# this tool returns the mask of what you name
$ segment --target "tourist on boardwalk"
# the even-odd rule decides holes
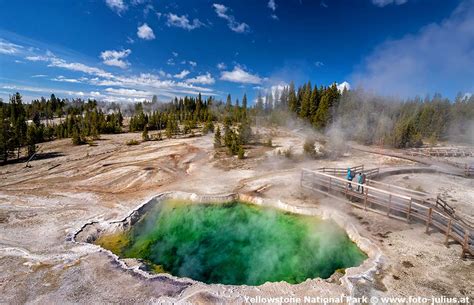
[[[360,188],[361,188],[361,193],[364,193],[364,188],[363,184],[364,185],[366,181],[366,174],[365,174],[361,172],[360,171],[358,178],[358,182],[359,184],[357,189],[358,193]]]
[[[354,173],[351,170],[351,168],[348,168],[347,173],[347,180],[349,181],[348,186],[348,188],[352,190],[352,186],[351,181],[352,181],[354,177]]]

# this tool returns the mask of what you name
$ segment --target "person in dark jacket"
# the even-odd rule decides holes
[[[357,191],[359,192],[360,187],[362,192],[363,194],[364,192],[364,188],[363,184],[364,185],[366,181],[366,175],[363,173],[359,173],[358,180],[359,185],[358,186]]]

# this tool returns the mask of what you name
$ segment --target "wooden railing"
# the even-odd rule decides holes
[[[414,156],[423,156],[444,157],[467,157],[474,156],[474,150],[467,148],[417,148],[413,149],[405,150],[406,154]]]
[[[448,214],[443,208],[437,207],[435,202],[431,203],[422,198],[400,194],[400,187],[393,186],[391,191],[371,185],[361,185],[355,182],[350,182],[345,179],[327,174],[320,171],[314,171],[303,169],[301,173],[301,187],[312,190],[328,195],[336,197],[345,196],[350,204],[362,209],[382,214],[388,217],[395,218],[409,222],[412,221],[423,222],[426,226],[426,233],[430,233],[430,228],[435,228],[445,234],[445,244],[448,245],[450,239],[451,239],[462,245],[462,258],[469,254],[474,256],[474,239],[473,228],[458,218]],[[361,192],[357,191],[358,186]]]
[[[345,176],[347,173],[347,168],[326,167],[321,167],[323,168],[318,168],[317,171],[325,173],[334,175],[335,176],[342,175],[340,176]],[[368,169],[364,169],[364,165],[356,165],[358,166],[350,167],[351,171],[355,173],[359,173],[361,172],[365,174],[369,178],[379,173],[379,168]]]
[[[375,168],[371,169],[363,170],[362,173],[363,173],[369,178],[375,176],[379,174],[379,168]]]
[[[319,168],[316,170],[324,173],[328,173],[334,175],[346,175],[347,173],[347,169],[349,168],[345,168],[327,167],[321,167],[323,168]],[[358,166],[350,167],[350,168],[352,172],[356,172],[356,173],[364,170],[364,165],[356,165]]]

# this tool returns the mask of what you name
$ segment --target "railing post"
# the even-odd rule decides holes
[[[345,183],[346,187],[345,188],[345,194],[347,200],[348,193],[349,183]]]
[[[432,214],[432,208],[430,207],[428,211],[428,217],[426,225],[426,233],[429,234],[428,231],[429,233],[429,226],[431,222]]]
[[[332,192],[331,191],[331,183],[332,179],[333,178],[329,177],[329,180],[328,193]]]
[[[452,218],[450,218],[448,224],[447,230],[446,233],[445,246],[448,247],[449,236],[451,232],[452,220]]]
[[[366,186],[365,191],[364,205],[364,209],[366,212],[367,208],[368,192],[368,188]]]

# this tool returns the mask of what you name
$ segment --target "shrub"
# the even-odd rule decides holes
[[[307,138],[303,146],[303,150],[305,155],[309,157],[314,158],[316,155],[315,144],[315,140],[310,138]]]
[[[292,148],[291,147],[287,148],[289,149],[283,150],[283,156],[289,159],[291,159],[293,156]]]
[[[240,146],[238,150],[237,156],[238,154],[238,159],[244,159],[245,155],[245,152],[242,146]]]

